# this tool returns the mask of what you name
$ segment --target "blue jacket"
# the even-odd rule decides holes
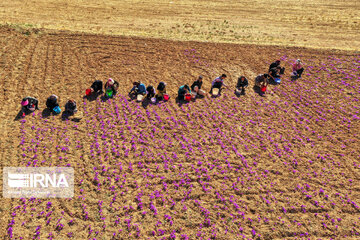
[[[142,94],[142,93],[146,94],[146,87],[143,83],[139,83],[141,84],[137,87],[135,86],[130,90],[133,91],[137,88],[138,88],[138,93]]]

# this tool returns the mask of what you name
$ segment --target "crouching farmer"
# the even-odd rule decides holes
[[[221,88],[223,86],[227,87],[226,86],[226,84],[224,84],[224,80],[227,76],[226,74],[222,74],[222,75],[214,79],[212,83],[212,86],[209,93],[212,94],[213,94],[213,89],[215,88],[219,89],[218,94],[220,94]]]
[[[205,90],[204,92],[201,88],[203,83],[203,77],[200,75],[196,81],[195,80],[191,86],[191,91],[192,91],[194,95],[198,95],[203,96],[205,95]]]
[[[74,115],[77,111],[77,106],[75,100],[72,99],[68,101],[65,105],[65,111],[70,115]]]
[[[178,100],[181,101],[185,100],[185,95],[189,93],[191,93],[191,91],[188,85],[184,84],[186,85],[181,86],[178,91]]]
[[[297,59],[295,63],[292,66],[292,71],[293,69],[292,76],[292,77],[297,78],[301,78],[302,72],[303,74],[304,69],[303,67],[300,59]]]
[[[58,102],[58,97],[56,95],[53,94],[47,99],[46,104],[47,108],[52,112],[55,114],[59,114],[61,112]]]
[[[22,108],[21,109],[21,116],[24,117],[25,117],[25,115],[35,111],[39,109],[38,106],[38,100],[36,98],[30,97],[29,96],[24,98],[23,97],[21,104]]]
[[[156,97],[158,101],[160,101],[164,99],[164,95],[166,94],[166,83],[164,82],[160,82],[157,87],[157,92]]]
[[[244,95],[245,95],[245,89],[248,85],[248,81],[246,77],[242,76],[238,78],[238,81],[236,87],[236,91],[238,92],[242,92],[239,94]]]
[[[136,98],[137,96],[137,95],[141,94],[142,95],[146,95],[146,86],[142,83],[139,81],[135,81],[137,82],[133,82],[133,88],[130,90],[129,95],[132,97]]]

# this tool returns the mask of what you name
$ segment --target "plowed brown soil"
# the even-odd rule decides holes
[[[74,199],[3,199],[0,207],[1,219],[1,236],[5,239],[49,239],[243,239],[243,237],[255,239],[358,239],[360,218],[359,101],[359,56],[352,52],[340,52],[306,49],[173,41],[67,33],[32,33],[28,36],[7,28],[0,28],[0,35],[0,100],[1,138],[0,142],[1,166],[73,166],[76,174]],[[204,89],[209,90],[211,80],[224,72],[229,76],[224,82],[230,86],[219,98],[207,98],[179,106],[174,100],[179,85],[190,83],[200,74],[204,76]],[[146,85],[166,81],[172,99],[166,103],[147,106],[130,100],[126,95],[133,80],[142,80]],[[41,117],[46,98],[53,93],[59,96],[62,108],[67,100],[74,97],[83,116],[80,121],[62,121],[59,116]],[[280,86],[271,86],[263,98],[252,89],[254,76],[266,72],[270,62],[280,57],[287,70]],[[84,90],[96,79],[105,80],[110,77],[118,81],[121,87],[117,96],[110,100],[83,100]],[[21,98],[28,95],[38,98],[40,110],[22,120],[15,120],[20,108]],[[290,64],[300,57],[306,66],[303,78],[293,82],[289,80]],[[233,87],[241,74],[248,77],[250,85],[245,96],[235,97]]]
[[[243,43],[250,44],[273,45],[349,50],[358,51],[360,47],[360,5],[358,0],[339,1],[335,0],[277,0],[273,3],[266,0],[239,1],[219,0],[196,1],[192,0],[102,0],[38,0],[34,1],[12,0],[2,0],[0,4],[0,24],[8,23],[17,27],[33,27],[60,30],[80,31],[90,33],[160,38],[176,40],[187,40],[211,42]]]

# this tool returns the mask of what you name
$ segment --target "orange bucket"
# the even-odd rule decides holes
[[[85,91],[87,97],[88,96],[91,94],[91,89],[86,89],[86,93]]]
[[[185,93],[185,100],[187,101],[191,101],[191,94],[187,93],[186,95]]]
[[[169,95],[168,94],[164,94],[163,97],[165,101],[168,101],[169,99]]]

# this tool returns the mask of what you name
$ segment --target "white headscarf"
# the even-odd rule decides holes
[[[111,78],[108,79],[108,84],[111,85],[115,84],[114,83],[114,80]]]

